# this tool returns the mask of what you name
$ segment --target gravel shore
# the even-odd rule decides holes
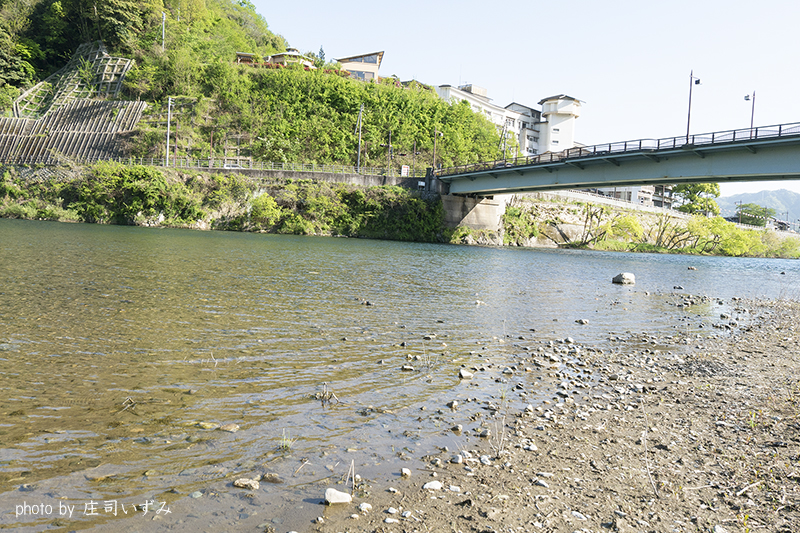
[[[369,480],[357,485],[352,503],[329,506],[312,530],[322,532],[715,532],[798,532],[800,513],[800,308],[796,302],[736,301],[736,309],[750,317],[745,325],[723,321],[724,335],[677,334],[673,336],[630,334],[612,339],[613,351],[574,346],[568,340],[523,353],[525,367],[509,369],[506,395],[524,395],[525,386],[513,378],[517,372],[534,369],[555,384],[559,392],[549,401],[519,409],[504,397],[493,403],[472,402],[469,397],[443,399],[442,410],[427,415],[440,418],[443,431],[462,437],[456,449],[439,449],[413,468],[399,460],[395,479]]]

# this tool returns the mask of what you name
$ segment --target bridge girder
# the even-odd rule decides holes
[[[526,166],[505,167],[440,177],[441,181],[449,183],[451,194],[475,194],[484,196],[501,194],[566,189],[576,189],[640,185],[800,179],[800,136],[713,145],[687,145],[673,149],[649,150],[610,154],[598,153],[583,157]]]

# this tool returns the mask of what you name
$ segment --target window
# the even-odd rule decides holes
[[[557,140],[552,140],[552,144],[557,144],[560,142]]]
[[[561,130],[558,128],[554,128],[551,130],[555,133],[559,132]]]
[[[374,74],[370,72],[356,71],[349,71],[352,78],[357,79],[363,81],[374,79]]]
[[[377,54],[367,56],[363,56],[352,58],[344,62],[355,62],[368,63],[377,64],[378,58]]]

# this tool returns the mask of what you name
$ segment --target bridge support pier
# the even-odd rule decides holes
[[[462,225],[477,230],[486,230],[499,231],[501,224],[501,218],[505,211],[507,203],[512,195],[496,195],[492,197],[472,197],[449,195],[441,195],[445,214],[445,223],[450,229]]]

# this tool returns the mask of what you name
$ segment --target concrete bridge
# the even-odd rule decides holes
[[[800,123],[787,124],[660,139],[646,139],[572,148],[562,152],[441,169],[435,172],[435,177],[445,184],[446,193],[453,195],[487,196],[522,192],[621,186],[713,182],[800,179]]]

